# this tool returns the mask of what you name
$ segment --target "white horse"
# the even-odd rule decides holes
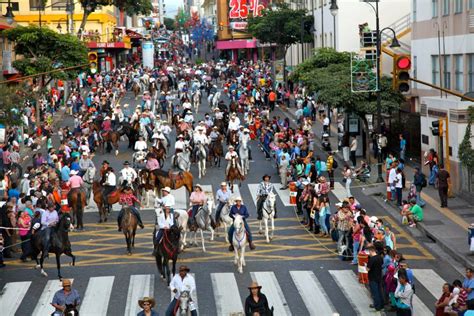
[[[275,193],[271,192],[270,192],[267,197],[262,207],[262,211],[263,219],[259,221],[259,232],[261,235],[262,231],[262,221],[264,222],[265,226],[265,232],[266,242],[270,244],[270,240],[272,240],[274,235],[274,225],[275,207],[276,197]],[[268,220],[271,220],[271,235],[269,235],[268,222]]]
[[[221,97],[221,92],[219,91],[214,94],[216,95],[213,95],[212,100],[212,108],[216,108],[218,104]]]
[[[246,232],[244,222],[242,216],[236,214],[234,220],[234,230],[232,238],[232,242],[234,249],[234,263],[237,267],[239,273],[242,274],[243,272],[243,267],[246,265],[245,260],[245,251],[247,240]]]
[[[84,185],[86,193],[86,200],[87,208],[89,208],[89,203],[92,193],[92,186],[94,179],[96,171],[96,168],[94,167],[88,167],[86,171],[82,177],[83,181],[84,181]]]
[[[181,292],[178,301],[179,299],[179,305],[178,310],[177,310],[175,315],[178,316],[186,316],[191,315],[191,311],[190,307],[191,301],[191,292],[186,290]]]
[[[198,164],[199,175],[199,179],[206,174],[206,168],[207,152],[205,146],[202,142],[198,142],[197,144],[197,148],[196,157]]]
[[[184,150],[186,151],[181,152],[176,155],[176,164],[178,168],[179,169],[183,171],[190,171],[191,164],[190,157],[190,151],[188,150]],[[174,161],[174,156],[173,159]]]
[[[249,154],[248,141],[242,141],[239,147],[239,157],[241,162],[241,166],[243,173],[243,175],[247,175],[249,171],[250,167],[249,158]]]
[[[196,92],[193,93],[192,98],[192,103],[196,113],[198,113],[200,104],[201,104],[201,93],[199,89],[197,89]]]
[[[211,214],[214,204],[213,200],[208,200],[206,204],[199,208],[196,214],[195,219],[195,225],[191,226],[189,230],[194,232],[193,244],[197,246],[197,235],[198,229],[201,236],[201,240],[202,248],[203,252],[206,252],[204,236],[203,235],[203,231],[211,231],[211,236],[210,240],[213,241],[214,239],[214,230],[211,224],[212,220],[212,214]]]
[[[234,204],[229,201],[229,202],[224,205],[221,211],[220,218],[219,218],[224,228],[224,234],[226,243],[229,243],[228,236],[228,229],[232,224],[233,221],[231,217],[229,216],[230,212],[231,205]]]

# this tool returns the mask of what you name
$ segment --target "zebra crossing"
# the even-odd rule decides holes
[[[287,302],[287,298],[293,298],[299,294],[308,315],[333,315],[338,313],[342,315],[381,315],[369,307],[372,302],[369,292],[366,287],[358,282],[356,273],[352,270],[327,270],[314,272],[309,270],[296,270],[287,272],[277,273],[269,271],[250,272],[250,278],[262,285],[262,292],[267,296],[270,306],[274,307],[275,315],[295,315],[294,310],[301,310],[301,306]],[[138,300],[145,296],[154,297],[155,289],[159,292],[159,288],[164,286],[152,273],[128,276],[128,290],[117,286],[116,276],[89,277],[86,289],[73,285],[80,293],[82,300],[79,310],[80,314],[98,316],[111,314],[109,310],[111,296],[115,296],[114,310],[123,308],[123,315],[136,315],[139,311]],[[196,298],[202,293],[213,293],[213,297],[201,297],[206,303],[207,311],[215,315],[238,315],[244,311],[244,301],[248,294],[247,284],[243,282],[246,276],[230,272],[210,273],[211,282],[198,282],[204,279],[195,274],[196,282]],[[0,297],[0,305],[5,315],[15,315],[19,307],[27,303],[34,307],[32,316],[49,315],[54,311],[50,304],[56,291],[62,287],[58,280],[51,280],[46,282],[39,298],[35,302],[35,296],[28,294],[33,282],[11,282],[4,285]],[[441,290],[441,285],[446,282],[432,269],[414,269],[417,288],[422,287],[426,289],[429,297],[425,298],[427,305],[418,297],[414,298],[414,315],[433,315],[432,303]],[[170,296],[156,297],[159,312],[165,310],[170,300]],[[351,310],[342,304],[338,293],[334,289],[334,285],[338,287],[348,302]],[[284,280],[292,280],[291,285]],[[117,298],[121,305],[117,307]]]

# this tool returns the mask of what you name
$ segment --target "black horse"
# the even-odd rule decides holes
[[[64,316],[79,316],[79,313],[77,309],[77,304],[75,301],[75,304],[71,304],[71,305],[66,304],[66,308],[63,313]]]
[[[55,254],[59,279],[62,279],[60,268],[61,268],[60,257],[63,253],[72,258],[72,265],[75,265],[75,257],[72,253],[71,246],[68,235],[68,233],[72,225],[70,215],[67,213],[62,213],[60,217],[58,224],[51,229],[51,234],[49,252]],[[35,258],[37,264],[36,268],[40,268],[42,276],[48,276],[43,267],[45,247],[43,243],[43,238],[46,231],[44,230],[34,232],[31,239],[32,251],[32,257]],[[39,252],[41,255],[40,259],[38,259]]]
[[[135,143],[138,139],[139,133],[139,131],[136,126],[132,126],[129,122],[123,122],[121,126],[122,126],[124,134],[126,135],[129,141],[128,148],[133,149],[134,149]]]
[[[175,224],[169,229],[165,230],[163,236],[161,243],[155,245],[155,256],[157,267],[162,278],[162,279],[166,279],[168,286],[170,283],[171,279],[170,275],[169,260],[172,260],[172,272],[174,277],[176,270],[176,262],[178,257],[180,236],[181,232],[179,228]]]

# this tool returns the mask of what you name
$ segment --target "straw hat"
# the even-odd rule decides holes
[[[72,284],[71,280],[69,279],[63,279],[62,281],[62,285],[63,287],[67,286],[71,286]]]
[[[199,184],[195,184],[194,186],[196,189],[196,187],[200,188],[201,192],[202,190],[202,186]]]
[[[143,304],[147,302],[150,303],[151,308],[153,308],[155,305],[155,300],[152,298],[148,297],[144,297],[144,298],[138,301],[139,306],[144,309]]]
[[[221,181],[220,186],[227,186],[227,183],[226,182],[222,182]]]
[[[169,193],[171,192],[171,188],[167,186],[168,187],[165,187],[161,190]]]
[[[250,289],[256,289],[254,288],[260,289],[263,287],[261,286],[256,282],[254,282],[256,281],[252,282],[248,288],[248,289],[252,290]]]

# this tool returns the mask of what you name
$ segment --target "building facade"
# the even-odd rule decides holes
[[[1,50],[0,59],[1,71],[0,76],[0,80],[5,80],[12,79],[13,77],[18,75],[17,71],[13,68],[12,64],[15,59],[14,47],[14,43],[11,43],[4,35],[3,37],[2,31],[15,27],[17,25],[16,22],[9,24],[4,16],[0,14],[0,52]]]

